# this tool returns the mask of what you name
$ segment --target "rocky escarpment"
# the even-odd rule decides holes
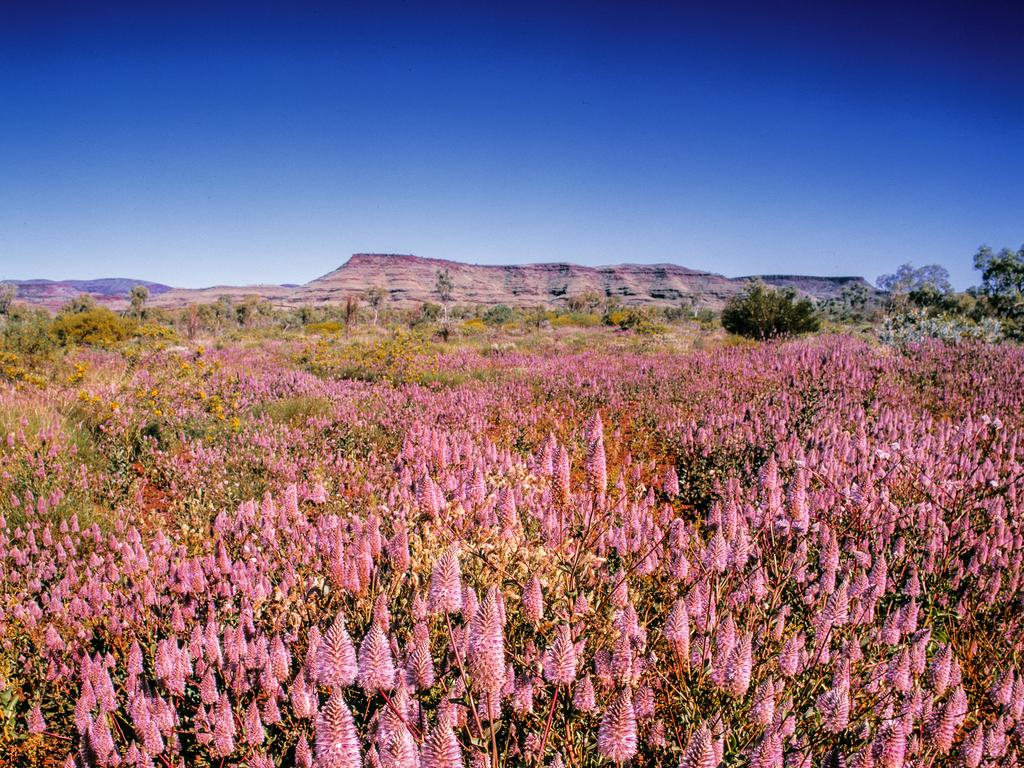
[[[341,267],[301,287],[288,299],[289,303],[336,302],[375,285],[384,288],[390,302],[400,306],[438,300],[435,285],[438,272],[447,270],[453,282],[452,301],[458,304],[558,305],[567,303],[573,297],[596,295],[602,299],[614,297],[626,305],[685,305],[717,309],[756,279],[781,287],[791,287],[818,300],[837,296],[849,285],[858,284],[871,288],[862,278],[774,275],[733,278],[670,264],[630,264],[596,267],[567,263],[548,263],[504,266],[478,265],[406,255],[380,254],[355,254]]]

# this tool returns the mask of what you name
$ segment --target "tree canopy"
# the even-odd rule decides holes
[[[722,325],[727,331],[739,335],[760,340],[816,331],[820,324],[813,304],[808,298],[801,298],[791,289],[781,291],[772,289],[761,283],[753,283],[743,294],[731,298],[722,312]]]

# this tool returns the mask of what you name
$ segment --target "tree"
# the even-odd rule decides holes
[[[246,326],[246,325],[253,314],[254,306],[253,301],[246,300],[234,307],[236,323],[240,326]]]
[[[594,291],[587,291],[567,297],[567,307],[571,313],[594,313],[601,305],[603,300],[601,295]]]
[[[843,323],[859,323],[873,321],[881,308],[880,303],[873,290],[864,283],[855,283],[845,286],[838,296],[833,297],[818,305],[819,310],[827,315],[832,320]]]
[[[891,307],[902,308],[908,301],[917,307],[926,307],[938,303],[952,292],[948,271],[940,265],[934,264],[916,268],[911,263],[905,263],[899,267],[895,273],[882,275],[877,278],[878,287],[889,294]]]
[[[815,331],[820,327],[812,301],[806,298],[799,298],[792,289],[781,291],[773,290],[760,283],[753,283],[744,293],[730,299],[722,313],[722,325],[728,331],[735,334],[761,340]]]
[[[1008,335],[1019,339],[1024,338],[1024,246],[1018,251],[1007,248],[995,253],[987,246],[981,246],[974,258],[974,267],[982,272],[982,283],[972,291],[985,299],[992,313],[1006,324]]]
[[[433,322],[437,320],[441,313],[441,306],[429,302],[423,302],[417,312],[412,315],[412,325],[423,322]]]
[[[94,297],[87,293],[83,293],[71,299],[60,308],[57,315],[76,314],[92,311],[97,307]]]
[[[17,294],[17,286],[12,283],[0,283],[0,317],[6,317],[9,315],[12,303]]]
[[[145,285],[136,285],[131,288],[130,295],[130,310],[132,315],[138,318],[143,316],[144,306],[150,295],[149,290]]]
[[[388,293],[380,286],[371,286],[366,293],[366,300],[373,312],[373,323],[376,327],[378,321],[379,311],[384,299]]]
[[[201,310],[194,304],[190,304],[186,309],[184,315],[184,319],[186,335],[189,341],[194,340],[200,328],[202,321]]]
[[[357,317],[359,302],[359,298],[352,294],[346,295],[343,307],[343,317],[346,328],[351,326]]]
[[[436,279],[435,290],[441,300],[444,317],[444,322],[448,323],[448,304],[451,299],[452,293],[454,286],[449,270],[447,268],[438,272]]]

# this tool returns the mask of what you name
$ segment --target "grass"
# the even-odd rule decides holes
[[[311,396],[296,396],[283,398],[254,406],[252,413],[254,418],[259,419],[266,417],[275,423],[293,426],[302,426],[308,423],[310,419],[328,417],[333,411],[333,405],[329,399]]]

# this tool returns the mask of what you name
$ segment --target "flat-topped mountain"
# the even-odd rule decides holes
[[[863,278],[790,275],[768,275],[733,278],[671,264],[628,264],[594,267],[568,263],[543,263],[499,266],[472,264],[400,254],[358,253],[336,269],[303,285],[218,286],[201,289],[171,288],[163,285],[122,279],[93,281],[20,281],[18,300],[51,306],[83,291],[112,306],[124,305],[131,286],[142,283],[151,289],[150,305],[170,307],[212,302],[224,295],[236,300],[253,295],[281,306],[343,302],[350,296],[358,296],[374,286],[384,289],[388,306],[402,308],[439,300],[436,289],[438,273],[447,269],[452,281],[451,301],[456,304],[527,306],[561,306],[574,297],[595,296],[602,300],[613,297],[625,305],[685,305],[698,308],[718,309],[755,279],[774,286],[792,288],[819,301],[838,296],[847,286],[858,285],[874,290]]]
[[[409,305],[438,300],[435,288],[438,271],[447,270],[453,282],[452,301],[457,304],[557,305],[566,303],[570,297],[595,294],[603,298],[614,297],[626,305],[674,305],[682,303],[716,309],[756,278],[772,285],[792,288],[820,300],[837,296],[847,285],[858,284],[871,288],[861,277],[818,277],[791,275],[733,278],[671,264],[629,264],[595,267],[566,263],[546,263],[500,266],[471,264],[406,255],[380,254],[355,254],[341,267],[297,289],[288,303],[336,302],[374,285],[385,289],[391,301],[399,305]]]

